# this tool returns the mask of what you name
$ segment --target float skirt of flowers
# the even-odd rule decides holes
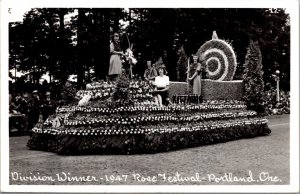
[[[248,138],[270,134],[271,130],[268,128],[266,119],[258,118],[252,118],[250,119],[239,119],[216,122],[198,123],[171,125],[160,126],[156,125],[132,129],[128,125],[128,128],[117,129],[114,133],[110,133],[104,134],[100,132],[104,130],[89,127],[85,128],[79,128],[75,130],[63,131],[47,129],[48,130],[35,128],[35,133],[32,134],[28,143],[28,148],[36,150],[44,150],[66,155],[93,154],[127,154],[150,153],[162,152],[215,143],[220,143],[243,138]]]
[[[168,106],[160,107],[156,106],[151,92],[153,88],[149,83],[141,81],[129,81],[122,75],[116,83],[109,83],[103,82],[87,84],[86,90],[81,90],[77,92],[77,98],[81,99],[77,105],[71,104],[56,108],[56,114],[51,115],[45,122],[39,123],[33,128],[33,132],[28,142],[29,149],[49,151],[67,155],[92,154],[125,154],[154,153],[180,149],[208,144],[224,142],[244,138],[267,135],[271,132],[267,125],[267,120],[259,117],[255,111],[247,110],[246,104],[241,101],[227,100],[223,101],[215,100],[202,101],[196,96],[185,96],[172,104]]]

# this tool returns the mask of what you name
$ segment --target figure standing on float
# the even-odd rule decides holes
[[[112,43],[111,41],[110,48],[110,53],[111,53],[109,70],[108,74],[110,78],[111,79],[113,80],[117,78],[118,76],[118,75],[122,74],[122,63],[121,56],[124,56],[124,53],[121,48],[119,35],[118,33],[114,33]]]
[[[192,70],[187,70],[190,71],[192,74],[192,76],[187,78],[189,81],[193,81],[193,91],[192,93],[197,95],[201,95],[201,87],[202,69],[202,64],[204,61],[204,59],[200,57],[198,61],[198,56],[194,55],[193,58],[193,65]],[[193,70],[195,71],[192,71]]]

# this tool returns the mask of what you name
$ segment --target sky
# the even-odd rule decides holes
[[[29,7],[19,6],[18,7],[10,8],[9,13],[9,22],[19,22],[23,21],[23,17],[26,12],[31,11],[29,10],[33,7],[27,6]],[[121,24],[125,27],[129,25],[129,22],[120,21]],[[71,18],[69,17],[75,14],[71,14],[65,18]]]
[[[22,21],[23,19],[23,15],[33,7],[29,5],[26,6],[26,4],[22,4],[22,6],[16,6],[10,9],[9,19],[9,23],[10,22]],[[286,12],[286,13],[290,13],[289,9],[287,7]]]
[[[23,15],[28,11],[30,11],[31,7],[29,6],[16,6],[12,8],[10,8],[9,17],[9,22],[23,21]]]

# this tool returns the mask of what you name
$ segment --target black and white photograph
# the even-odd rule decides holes
[[[299,0],[291,0],[288,4],[278,0],[258,4],[240,1],[213,1],[185,2],[181,0],[161,2],[157,1],[134,2],[130,1],[93,1],[85,3],[78,1],[58,1],[48,2],[27,0],[19,4],[4,0],[1,5],[1,192],[108,192],[112,193],[161,192],[187,193],[236,192],[282,192],[286,193],[299,192]]]

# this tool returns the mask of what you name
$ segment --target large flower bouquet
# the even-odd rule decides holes
[[[146,103],[149,103],[149,101],[153,101],[153,97],[151,93],[153,91],[153,87],[152,86],[149,82],[145,81],[137,80],[133,80],[129,82],[126,78],[122,77],[120,77],[120,79],[116,82],[110,82],[112,83],[104,82],[96,82],[91,84],[87,84],[86,89],[87,90],[79,90],[76,94],[76,98],[79,100],[85,98],[87,97],[85,96],[90,96],[90,100],[93,101],[106,101],[110,98],[117,100],[121,99],[122,100],[129,99],[129,98],[134,102],[138,104],[142,103],[146,101]]]

